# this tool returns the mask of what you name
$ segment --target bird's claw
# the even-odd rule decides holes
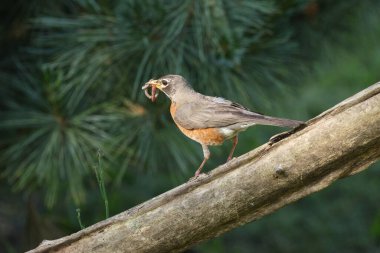
[[[201,173],[197,175],[195,175],[188,180],[188,182],[190,182],[200,179],[206,178],[210,176],[209,174],[205,173]]]

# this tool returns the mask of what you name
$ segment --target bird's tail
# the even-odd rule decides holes
[[[258,117],[256,114],[255,119],[255,123],[261,125],[268,125],[284,127],[289,127],[294,128],[301,125],[305,124],[304,122],[296,120],[293,120],[281,118],[272,117],[263,115],[259,115],[262,117]]]

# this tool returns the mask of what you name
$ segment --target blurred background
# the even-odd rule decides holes
[[[162,93],[154,105],[143,94],[140,87],[148,80],[169,73],[182,74],[199,91],[205,94],[225,97],[265,114],[307,121],[344,99],[380,80],[380,1],[376,0],[206,0],[161,1],[135,0],[56,0],[3,0],[0,7],[0,252],[21,252],[35,247],[44,239],[53,239],[81,230],[76,212],[79,208],[83,225],[88,226],[105,218],[104,192],[108,197],[110,215],[114,215],[187,181],[193,174],[203,157],[200,146],[184,136],[176,129],[168,112],[169,101]],[[356,176],[341,180],[327,189],[292,204],[258,221],[246,225],[195,247],[190,252],[380,252],[380,167],[378,163]],[[273,135],[286,129],[259,126],[242,133],[235,155],[240,155],[264,143]],[[231,144],[227,143],[221,147],[211,148],[212,157],[203,169],[207,171],[225,162]],[[97,174],[102,180],[104,188],[98,186]]]

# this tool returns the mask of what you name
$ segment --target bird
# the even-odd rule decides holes
[[[256,125],[270,125],[274,126],[295,128],[303,124],[302,121],[273,117],[254,112],[239,104],[220,97],[207,96],[195,91],[185,78],[179,75],[169,74],[156,79],[149,80],[142,88],[147,96],[154,102],[158,95],[158,90],[163,92],[171,101],[170,112],[174,122],[181,132],[186,136],[200,144],[202,148],[204,158],[194,175],[196,179],[200,174],[202,169],[210,156],[209,146],[216,145],[221,145],[225,140],[232,139],[233,145],[228,157],[227,162],[231,160],[238,142],[238,134],[250,127]],[[146,90],[151,87],[151,96]]]

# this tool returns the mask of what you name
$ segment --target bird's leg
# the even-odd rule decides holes
[[[227,161],[230,161],[232,158],[233,154],[238,142],[238,135],[236,135],[233,139],[233,145],[229,155]]]
[[[202,169],[206,162],[209,158],[210,156],[210,152],[207,145],[201,144],[202,146],[204,157],[204,159],[199,167],[195,173],[195,176],[193,177],[197,178],[199,175]]]

